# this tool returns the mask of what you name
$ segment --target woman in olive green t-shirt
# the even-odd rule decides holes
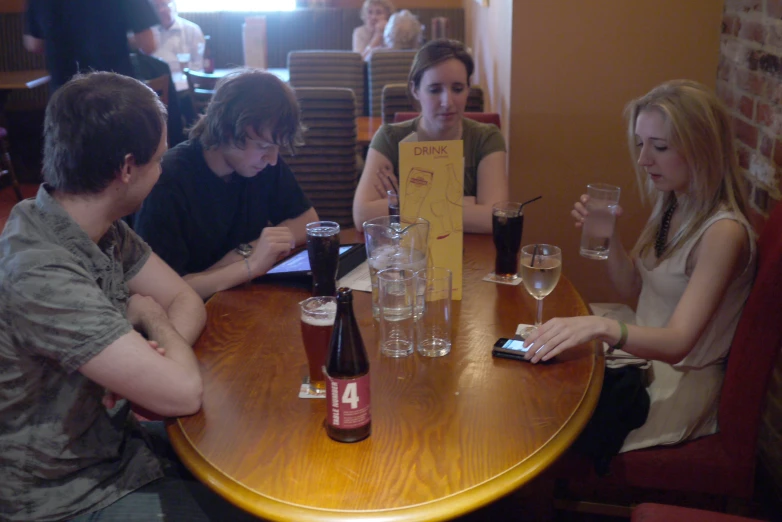
[[[387,190],[398,190],[398,159],[399,143],[404,140],[431,141],[463,139],[464,144],[464,205],[463,209],[464,231],[470,233],[490,233],[492,229],[492,206],[496,201],[508,200],[508,184],[506,170],[506,152],[504,140],[496,126],[479,123],[463,117],[469,91],[469,80],[474,68],[473,60],[460,42],[449,40],[434,40],[422,47],[416,55],[409,77],[411,93],[421,108],[421,115],[416,119],[402,123],[382,126],[372,140],[363,172],[354,197],[353,218],[358,231],[366,220],[388,214]]]

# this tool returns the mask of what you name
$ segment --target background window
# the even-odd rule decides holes
[[[212,0],[177,0],[176,4],[178,12],[203,12],[226,11],[252,12],[259,11],[293,11],[296,7],[296,0],[222,0],[218,1]]]

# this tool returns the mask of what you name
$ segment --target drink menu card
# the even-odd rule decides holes
[[[449,268],[452,272],[453,300],[461,300],[462,291],[463,237],[463,193],[464,175],[463,142],[460,140],[427,142],[407,141],[400,142],[399,155],[400,178],[399,183],[400,217],[402,224],[411,222],[418,217],[428,220],[430,224],[428,247],[429,252],[427,265]]]

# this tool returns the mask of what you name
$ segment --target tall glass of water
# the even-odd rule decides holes
[[[547,244],[525,245],[521,251],[521,258],[520,262],[522,281],[528,293],[537,300],[537,309],[535,325],[521,334],[523,338],[530,332],[542,324],[543,299],[553,291],[560,279],[562,263],[561,251],[559,247]]]
[[[600,183],[587,185],[588,200],[585,205],[588,213],[582,226],[582,233],[580,249],[581,256],[592,259],[603,260],[607,259],[611,248],[611,239],[614,233],[615,219],[615,211],[619,201],[621,189],[617,186]]]

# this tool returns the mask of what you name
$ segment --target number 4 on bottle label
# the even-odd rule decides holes
[[[349,382],[346,386],[341,399],[342,403],[346,404],[350,404],[350,408],[354,410],[358,408],[359,399],[356,382]]]
[[[370,388],[369,373],[355,379],[335,379],[327,376],[327,403],[330,410],[329,423],[334,427],[344,429],[354,428],[363,426],[370,422]]]

